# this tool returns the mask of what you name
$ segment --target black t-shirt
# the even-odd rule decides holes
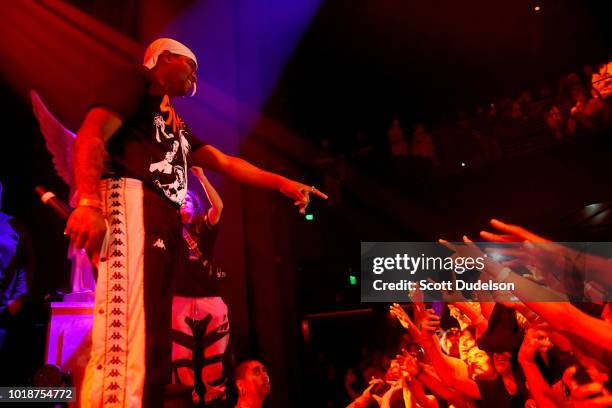
[[[476,380],[482,400],[477,401],[479,407],[488,408],[488,407],[503,408],[523,408],[526,400],[519,386],[515,395],[510,395],[505,387],[501,376],[497,376],[494,380]]]
[[[176,113],[168,96],[153,96],[148,93],[153,80],[150,72],[145,66],[129,65],[120,68],[105,81],[91,107],[104,106],[118,114],[123,119],[123,126],[106,142],[107,157],[103,178],[120,177],[136,178],[178,205],[182,203],[187,190],[187,170],[189,153],[205,145],[192,135],[188,127]]]
[[[192,241],[196,244],[201,256],[196,251],[192,249],[189,241],[184,239],[189,251],[189,257],[184,267],[179,268],[175,275],[175,295],[189,297],[208,297],[219,296],[219,271],[213,260],[212,252],[218,235],[218,224],[212,226],[208,221],[208,216],[202,216],[189,225],[184,227],[190,236]]]

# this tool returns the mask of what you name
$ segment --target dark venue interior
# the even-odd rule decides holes
[[[173,102],[197,139],[259,167],[315,187],[328,195],[327,201],[313,197],[304,215],[278,192],[248,186],[204,169],[225,203],[213,256],[226,274],[219,291],[229,309],[230,336],[223,360],[230,404],[241,395],[229,389],[237,365],[250,358],[265,364],[271,387],[263,407],[378,407],[350,403],[362,394],[372,376],[384,375],[396,354],[413,341],[389,311],[390,302],[362,302],[362,242],[461,242],[464,234],[477,242],[492,218],[515,224],[555,242],[612,242],[612,100],[602,82],[612,74],[612,38],[606,2],[577,0],[436,2],[309,0],[284,1],[126,0],[30,0],[3,4],[0,82],[5,118],[4,159],[0,164],[0,210],[23,223],[31,239],[31,279],[26,300],[14,320],[11,354],[1,353],[2,386],[35,386],[43,364],[62,365],[50,359],[51,308],[72,290],[66,222],[40,201],[35,186],[44,186],[68,204],[72,190],[61,177],[33,109],[30,91],[34,89],[52,114],[70,131],[77,132],[105,77],[122,65],[141,62],[146,46],[158,37],[171,37],[188,46],[198,58],[197,94]],[[448,306],[439,315],[440,332],[458,326]],[[197,196],[206,197],[195,175],[188,176]],[[594,304],[598,314],[610,309],[609,298]],[[418,312],[407,296],[403,302],[414,320]],[[611,349],[600,346],[608,363]],[[600,382],[612,391],[608,377]]]

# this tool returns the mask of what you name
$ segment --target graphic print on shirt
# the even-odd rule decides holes
[[[171,105],[167,94],[162,100],[160,107],[160,113],[156,113],[153,118],[153,124],[155,127],[155,140],[164,146],[166,151],[164,157],[152,158],[152,162],[149,167],[149,171],[152,175],[153,182],[169,199],[178,204],[182,204],[187,190],[187,180],[186,173],[187,163],[186,161],[190,146],[186,137],[187,132],[184,128],[184,124]],[[166,120],[162,115],[167,112]]]

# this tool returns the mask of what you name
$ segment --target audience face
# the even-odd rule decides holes
[[[403,140],[403,134],[401,128],[397,119],[395,119],[392,124],[392,126],[388,133],[388,139],[390,143],[397,142]]]
[[[577,103],[578,102],[585,102],[586,100],[586,94],[582,88],[582,87],[577,86],[577,87],[572,88],[571,93],[572,100]]]
[[[476,342],[471,334],[468,330],[464,330],[461,334],[459,341],[459,352],[461,360],[467,360],[467,356],[470,350],[476,346]]]
[[[467,356],[466,362],[468,365],[468,369],[471,377],[474,378],[486,379],[494,377],[496,374],[490,358],[487,353],[477,347],[474,347],[468,351]]]
[[[386,373],[385,375],[385,379],[389,381],[395,381],[401,378],[402,374],[401,369],[402,369],[401,365],[397,359],[395,359],[391,361],[390,367]]]
[[[448,354],[454,357],[459,357],[460,353],[459,352],[459,343],[460,337],[459,332],[456,328],[452,328],[447,331],[445,338],[445,348],[448,352]]]
[[[527,103],[531,101],[531,96],[529,92],[527,91],[522,91],[520,97],[521,101]]]
[[[540,88],[539,95],[541,99],[546,99],[550,97],[551,93],[550,89],[546,87]]]
[[[193,197],[192,198],[191,193],[187,193],[185,197],[184,202],[180,210],[182,221],[184,223],[191,223],[195,214],[195,209]]]
[[[574,73],[570,73],[567,77],[567,83],[571,85],[577,84],[580,83],[580,78],[578,74]]]
[[[271,388],[269,379],[266,368],[264,365],[257,361],[250,361],[247,366],[243,378],[237,380],[236,383],[241,396],[259,397],[261,399],[265,399],[270,393]]]
[[[500,374],[504,374],[508,373],[512,371],[511,361],[512,354],[509,352],[504,352],[502,353],[493,353],[493,359],[495,370]]]

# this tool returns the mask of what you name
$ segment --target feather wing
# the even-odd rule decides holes
[[[45,139],[47,148],[53,157],[53,164],[58,174],[66,183],[73,192],[74,188],[73,164],[76,135],[61,124],[47,108],[37,93],[33,89],[30,93],[34,112],[39,124],[42,133]]]

